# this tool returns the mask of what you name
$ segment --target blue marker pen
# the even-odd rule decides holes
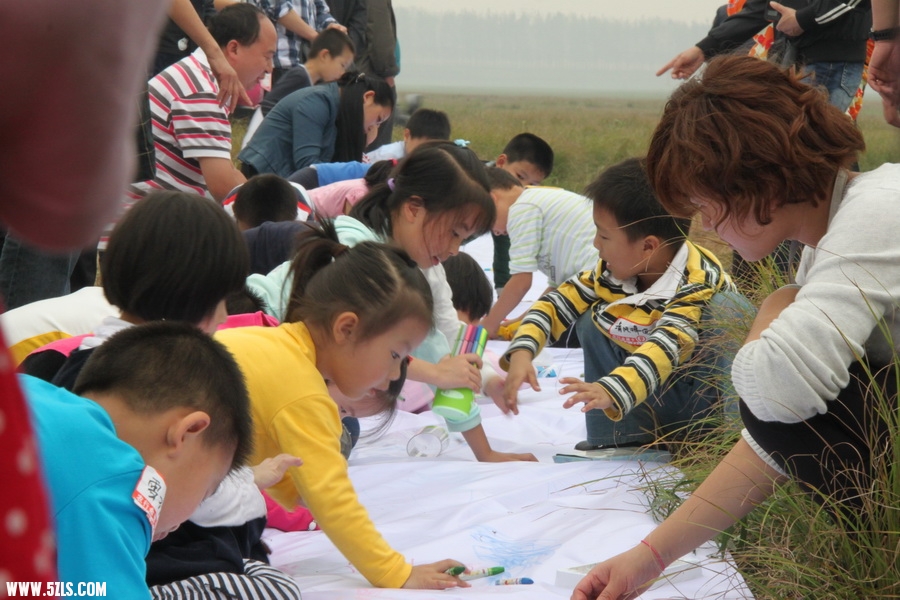
[[[529,585],[535,583],[531,578],[523,577],[521,578],[514,578],[497,580],[494,584],[497,585]]]

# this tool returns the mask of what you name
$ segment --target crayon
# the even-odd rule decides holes
[[[460,579],[464,580],[477,579],[475,578],[487,577],[499,574],[505,571],[505,567],[500,566],[481,569],[472,570],[461,575]]]
[[[462,574],[465,570],[467,568],[463,566],[455,566],[457,567],[452,567],[444,572],[453,576],[458,576]]]
[[[494,585],[529,585],[535,583],[531,578],[523,577],[521,578],[517,578],[503,579],[495,581]]]

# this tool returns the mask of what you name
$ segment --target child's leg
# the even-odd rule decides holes
[[[223,572],[200,575],[162,585],[153,586],[149,588],[153,600],[203,599],[208,600],[257,600],[268,599],[301,600],[300,591],[293,579],[283,572],[265,563],[250,559],[244,559],[244,574]]]
[[[873,465],[873,457],[879,457],[883,468],[890,469],[896,425],[897,368],[893,366],[879,370],[873,368],[871,376],[859,362],[850,365],[850,382],[837,399],[828,402],[828,412],[797,423],[766,422],[758,420],[741,401],[741,416],[751,437],[785,472],[794,477],[821,503],[823,494],[841,503],[842,515],[851,519],[870,513],[866,499],[872,492],[872,478],[886,476],[890,471],[878,471]],[[884,415],[891,415],[886,423]]]
[[[726,291],[715,295],[703,312],[698,349],[688,367],[673,374],[659,392],[636,407],[619,422],[613,422],[601,411],[591,411],[586,414],[589,445],[651,444],[662,433],[684,433],[685,428],[708,417],[722,398],[726,398],[726,411],[737,417],[736,398],[731,387],[730,371],[733,358],[742,341],[743,329],[739,332],[729,330],[735,323],[750,322],[756,310],[740,293]],[[584,349],[586,381],[595,381],[623,363],[628,353],[597,332],[587,313],[578,320],[578,332]]]
[[[659,434],[683,439],[691,431],[717,424],[722,413],[733,421],[737,421],[738,416],[737,397],[731,382],[731,364],[744,338],[745,328],[740,325],[751,322],[756,310],[744,296],[736,292],[724,291],[715,295],[704,310],[701,319],[698,345],[690,361],[674,372],[669,380],[656,396],[646,401],[652,408],[660,429]]]
[[[593,410],[585,413],[587,436],[587,444],[591,446],[615,446],[640,444],[652,442],[655,438],[655,425],[652,413],[647,406],[641,405],[633,410],[620,421],[616,422],[610,420],[602,410]],[[590,382],[596,381],[622,364],[628,355],[626,351],[615,344],[599,331],[592,321],[590,310],[581,315],[575,325],[584,354],[585,381]]]

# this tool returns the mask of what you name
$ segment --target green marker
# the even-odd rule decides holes
[[[453,576],[459,576],[465,571],[466,567],[462,566],[457,566],[449,568],[444,572]]]
[[[506,568],[500,566],[483,569],[479,569],[470,571],[460,576],[460,579],[464,580],[468,580],[496,575],[504,572]]]

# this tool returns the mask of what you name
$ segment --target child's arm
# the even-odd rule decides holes
[[[519,461],[537,461],[536,457],[530,453],[504,453],[493,450],[487,437],[482,424],[479,423],[477,426],[461,433],[479,462],[496,462]]]
[[[580,316],[600,300],[595,289],[595,271],[584,271],[566,281],[555,290],[544,295],[535,303],[526,315],[506,353],[501,359],[501,366],[509,372],[504,391],[503,403],[498,405],[505,413],[512,412],[518,415],[517,400],[519,386],[527,381],[535,391],[541,391],[531,362],[548,340],[554,340],[564,333]]]
[[[531,287],[533,278],[531,271],[512,275],[502,290],[500,296],[486,317],[482,321],[480,325],[484,326],[491,338],[496,338],[498,328],[503,320],[522,300]]]
[[[482,383],[480,369],[482,362],[481,358],[474,353],[445,357],[437,363],[432,363],[419,359],[414,359],[409,363],[407,375],[409,379],[433,385],[440,389],[469,388],[476,392],[480,391]]]
[[[523,382],[527,382],[534,391],[541,391],[540,385],[537,380],[537,374],[532,364],[533,356],[529,349],[520,349],[508,354],[509,361],[507,370],[508,374],[500,403],[492,397],[499,408],[506,414],[511,413],[518,415],[517,400],[518,391]]]
[[[311,392],[280,408],[265,429],[266,442],[277,440],[282,449],[294,455],[315,456],[316,460],[299,469],[289,470],[290,479],[281,482],[269,491],[283,506],[296,504],[298,497],[305,502],[320,528],[348,560],[375,587],[444,589],[469,586],[457,578],[445,573],[446,569],[463,564],[453,560],[445,560],[434,563],[412,566],[388,544],[375,527],[366,510],[360,503],[348,475],[346,461],[340,453],[339,441],[341,426],[335,402],[323,391],[322,393]]]
[[[559,379],[561,383],[566,384],[559,392],[561,395],[574,394],[564,402],[563,407],[568,409],[580,402],[585,403],[580,411],[585,412],[596,409],[605,410],[610,408],[616,406],[616,402],[606,389],[597,383],[585,382],[577,378],[568,377]]]
[[[469,414],[461,418],[449,418],[445,416],[448,431],[461,433],[473,452],[478,461],[483,462],[530,461],[537,461],[536,457],[529,453],[505,453],[496,451],[492,449],[481,422],[481,415],[480,406],[473,401]],[[487,386],[491,381],[500,378],[495,374],[489,377]]]
[[[508,316],[501,321],[500,325],[504,325],[519,322],[521,322],[528,313],[528,308],[525,311],[513,317]],[[543,290],[539,296],[542,297],[557,288],[549,286]]]
[[[288,454],[283,453],[274,457],[265,459],[257,465],[251,468],[253,472],[253,479],[256,486],[261,490],[266,489],[274,485],[283,479],[288,468],[301,466],[303,462],[301,458]]]
[[[320,528],[354,567],[374,586],[398,588],[404,585],[411,575],[412,568],[402,555],[392,548],[378,531],[360,502],[348,475],[346,459],[340,454],[341,425],[336,404],[322,389],[322,393],[306,393],[279,409],[269,424],[261,423],[269,442],[276,440],[280,450],[293,455],[317,457],[300,468],[288,470],[289,478],[267,490],[273,498],[284,506],[294,506],[300,498],[310,510]]]

